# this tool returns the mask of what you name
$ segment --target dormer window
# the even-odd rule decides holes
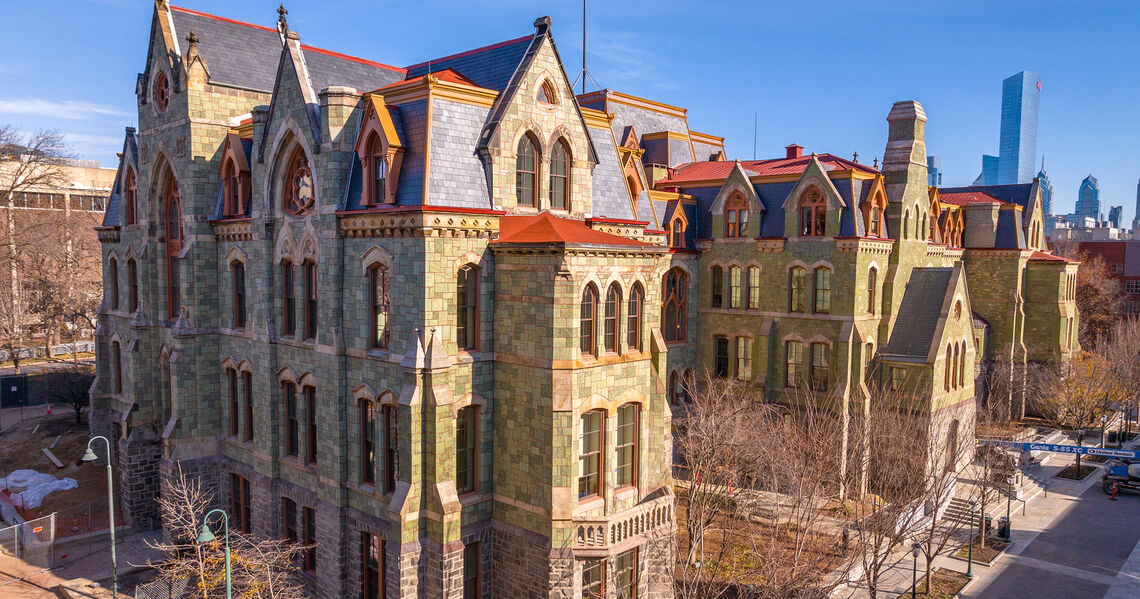
[[[244,145],[236,131],[231,131],[227,136],[222,152],[221,166],[219,170],[223,189],[223,197],[222,216],[225,218],[242,217],[246,216],[249,205],[250,187],[250,176],[247,157],[244,152]]]
[[[802,197],[800,205],[800,235],[805,237],[820,236],[825,235],[826,215],[826,202],[823,194],[818,188],[812,187]]]
[[[726,204],[725,215],[725,238],[741,238],[745,237],[747,227],[748,215],[748,202],[741,193],[737,192],[732,195]]]
[[[544,81],[537,92],[536,99],[539,103],[549,105],[555,103],[556,96],[553,87],[549,81]]]
[[[673,220],[671,227],[671,247],[677,249],[683,249],[685,246],[684,233],[685,231],[684,222],[678,218]]]
[[[387,160],[382,156],[374,156],[372,168],[373,184],[373,203],[381,203],[386,196]]]
[[[389,165],[380,136],[373,133],[369,140],[367,156],[361,160],[367,175],[368,183],[364,201],[365,205],[374,205],[390,203],[387,184],[389,173]]]
[[[169,81],[165,73],[161,72],[154,78],[154,84],[153,97],[158,113],[164,113],[168,106],[170,94],[170,86]]]
[[[354,147],[358,159],[361,176],[361,188],[360,207],[395,204],[398,188],[399,177],[404,149],[399,133],[398,121],[399,115],[394,109],[385,105],[382,97],[374,95],[366,95],[366,113]]]

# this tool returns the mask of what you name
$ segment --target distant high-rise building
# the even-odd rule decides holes
[[[1100,219],[1099,185],[1095,177],[1090,174],[1082,182],[1080,186],[1078,198],[1076,203],[1075,216],[1080,217],[1090,217],[1097,220]]]
[[[940,159],[936,156],[929,156],[928,154],[927,158],[929,186],[942,186],[942,175],[940,169]]]
[[[1136,202],[1136,211],[1133,222],[1133,228],[1137,227],[1138,223],[1140,223],[1140,182],[1139,180],[1137,185]]]
[[[1109,211],[1108,222],[1114,228],[1120,228],[1123,206],[1112,206]]]
[[[1040,77],[1032,71],[1022,71],[1003,80],[1002,104],[999,146],[999,156],[983,155],[983,169],[974,185],[1016,184],[1032,182],[1033,174],[1032,165],[1035,160],[1037,133],[1039,99],[1041,87]]]
[[[1043,213],[1047,216],[1052,215],[1052,209],[1053,189],[1048,176],[1044,168],[1044,161],[1043,159],[1041,169],[1036,176],[1040,181],[1041,196],[1043,208]],[[1138,205],[1140,205],[1140,195],[1138,195]]]

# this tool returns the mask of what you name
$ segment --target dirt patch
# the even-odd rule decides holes
[[[1095,471],[1100,469],[1096,466],[1082,464],[1079,472],[1077,472],[1075,464],[1072,464],[1067,466],[1055,475],[1054,477],[1071,480],[1082,480]]]
[[[92,528],[96,530],[107,527],[107,487],[105,462],[101,460],[94,465],[80,462],[89,440],[86,418],[82,424],[76,424],[74,413],[69,407],[56,405],[51,416],[46,415],[46,406],[35,406],[43,412],[11,426],[0,434],[0,476],[17,469],[32,469],[60,478],[73,478],[78,484],[78,488],[54,492],[46,496],[39,508],[20,510],[21,516],[28,520],[57,512],[56,530],[59,537],[82,533]],[[49,446],[57,436],[61,437],[55,447],[50,450],[62,464],[64,468],[56,468],[40,449]],[[96,443],[96,454],[102,458],[106,452],[101,441]],[[114,484],[119,487],[118,472],[114,471]]]
[[[925,577],[917,583],[915,596],[933,599],[953,599],[970,580],[962,573],[941,568],[935,568],[930,577],[930,592],[926,593]],[[910,596],[910,590],[901,597]]]
[[[980,539],[975,538],[973,548],[973,561],[980,564],[989,565],[995,559],[1008,547],[1008,543],[997,537],[991,537],[986,539],[984,547],[980,545]],[[970,559],[969,545],[965,545],[954,554],[958,558],[965,559]]]

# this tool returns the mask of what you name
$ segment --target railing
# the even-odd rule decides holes
[[[621,543],[627,539],[648,533],[673,524],[673,496],[665,496],[603,518],[576,522],[575,540],[575,548],[604,548]]]

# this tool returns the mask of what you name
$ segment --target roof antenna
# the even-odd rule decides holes
[[[593,82],[597,89],[601,89],[601,86],[595,78],[589,72],[586,67],[586,44],[587,40],[586,33],[586,0],[583,0],[583,15],[582,38],[582,68],[578,76],[571,85],[572,89],[581,79],[582,85],[582,94],[586,94],[586,89],[587,79]]]
[[[758,110],[754,110],[754,133],[753,156],[753,160],[756,161],[757,151],[757,130],[758,114]]]

